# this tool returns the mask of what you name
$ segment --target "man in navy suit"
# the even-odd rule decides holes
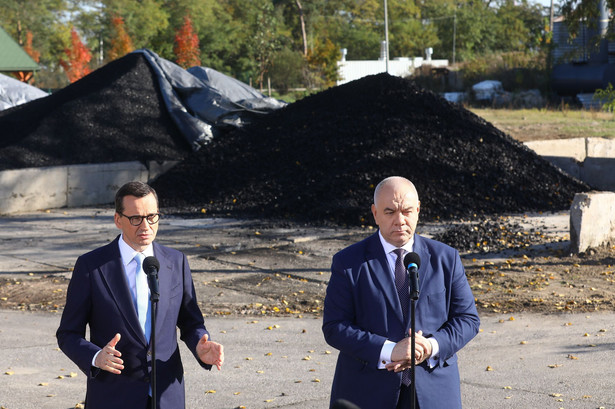
[[[178,327],[181,338],[203,367],[210,370],[213,364],[220,370],[223,364],[224,354],[222,345],[209,340],[209,334],[205,328],[202,314],[198,306],[187,258],[179,251],[154,243],[160,217],[156,192],[147,184],[140,182],[128,182],[116,192],[114,222],[122,232],[115,240],[78,258],[68,288],[65,308],[56,334],[60,348],[87,376],[86,408],[91,409],[99,408],[128,409],[146,409],[155,397],[159,409],[185,408],[185,398],[182,365],[176,332]],[[152,329],[148,309],[149,294],[144,302],[139,302],[139,274],[145,274],[138,266],[137,257],[155,256],[159,262],[159,298],[155,331],[156,381],[156,397],[151,396],[151,351],[149,340]],[[91,332],[86,340],[86,325]],[[141,294],[148,293],[147,287]]]
[[[460,381],[456,353],[478,333],[480,323],[475,304],[458,252],[445,244],[415,234],[420,208],[418,194],[414,185],[406,178],[394,176],[383,180],[375,189],[371,210],[379,229],[377,233],[335,254],[332,260],[331,275],[324,303],[323,332],[327,343],[339,350],[339,354],[331,394],[331,404],[341,401],[348,401],[364,409],[390,409],[411,407],[411,388],[408,383],[408,369],[415,358],[416,409],[461,409]],[[395,269],[399,251],[402,257],[409,252],[416,252],[420,258],[419,277],[419,297],[415,305],[415,328],[410,328],[411,304],[403,308],[395,284]],[[411,339],[409,331],[415,331],[415,350],[411,351]]]

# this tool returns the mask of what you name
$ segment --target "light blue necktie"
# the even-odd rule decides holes
[[[151,330],[151,319],[148,312],[150,303],[149,298],[149,287],[147,282],[147,278],[142,266],[145,256],[141,253],[137,253],[134,258],[137,263],[136,273],[135,277],[136,285],[137,311],[141,327],[147,339],[149,342]]]

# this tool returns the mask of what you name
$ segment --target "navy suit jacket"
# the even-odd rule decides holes
[[[115,240],[78,258],[68,288],[66,304],[56,335],[60,349],[87,375],[86,407],[90,409],[103,408],[146,408],[151,374],[151,351],[139,323],[124,270],[118,244],[119,236]],[[160,261],[159,280],[160,298],[158,304],[156,328],[156,357],[158,408],[185,408],[185,396],[183,380],[183,370],[177,339],[176,327],[180,329],[181,338],[204,368],[211,369],[209,365],[202,364],[196,353],[196,346],[201,337],[207,333],[201,312],[197,304],[189,266],[185,254],[153,242],[154,255]],[[95,354],[113,338],[117,332],[122,336],[115,348],[121,352],[125,368],[118,376],[91,366]],[[86,337],[86,325],[90,329],[89,341]]]
[[[363,408],[395,409],[398,400],[401,383],[401,374],[378,368],[380,353],[385,340],[396,342],[402,340],[409,331],[411,305],[408,310],[405,323],[391,270],[377,233],[335,254],[332,260],[331,275],[324,303],[323,332],[327,343],[339,350],[339,354],[332,387],[331,400],[345,399]],[[480,323],[475,304],[458,252],[444,244],[415,234],[413,250],[420,256],[419,281],[420,297],[415,303],[415,331],[422,330],[424,335],[434,337],[439,345],[439,356],[435,368],[429,368],[426,362],[416,366],[415,373],[417,398],[421,409],[461,408],[460,384],[456,353],[477,334]]]

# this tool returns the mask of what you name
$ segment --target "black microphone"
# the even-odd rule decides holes
[[[409,276],[410,298],[414,300],[418,299],[419,292],[418,275],[418,270],[420,266],[420,256],[414,252],[409,252],[404,258],[404,265]]]
[[[149,256],[144,259],[143,264],[143,269],[147,276],[149,288],[151,293],[152,301],[157,301],[159,296],[158,273],[160,266],[160,264],[156,257]]]

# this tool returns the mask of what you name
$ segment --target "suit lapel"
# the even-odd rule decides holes
[[[401,311],[399,298],[392,275],[390,271],[388,262],[378,235],[378,233],[372,235],[366,251],[366,261],[374,278],[374,281],[378,283],[381,288],[384,295],[391,307],[402,324],[405,325],[402,311]]]
[[[164,316],[168,309],[170,294],[169,292],[172,287],[172,266],[166,251],[154,241],[154,255],[158,260],[160,264],[160,267],[158,275],[160,297],[159,297],[156,322],[156,330],[159,331],[164,322]]]
[[[419,255],[421,261],[418,273],[419,275],[419,294],[423,288],[423,284],[426,280],[428,273],[432,271],[428,268],[431,265],[430,260],[431,255],[428,251],[423,238],[416,233],[414,237],[414,242],[413,251]]]
[[[129,287],[121,257],[117,241],[119,237],[110,244],[110,256],[108,261],[100,267],[101,275],[107,286],[111,297],[113,299],[127,324],[127,325],[142,342],[147,346],[147,341],[139,323],[137,312],[133,303],[133,299]]]

